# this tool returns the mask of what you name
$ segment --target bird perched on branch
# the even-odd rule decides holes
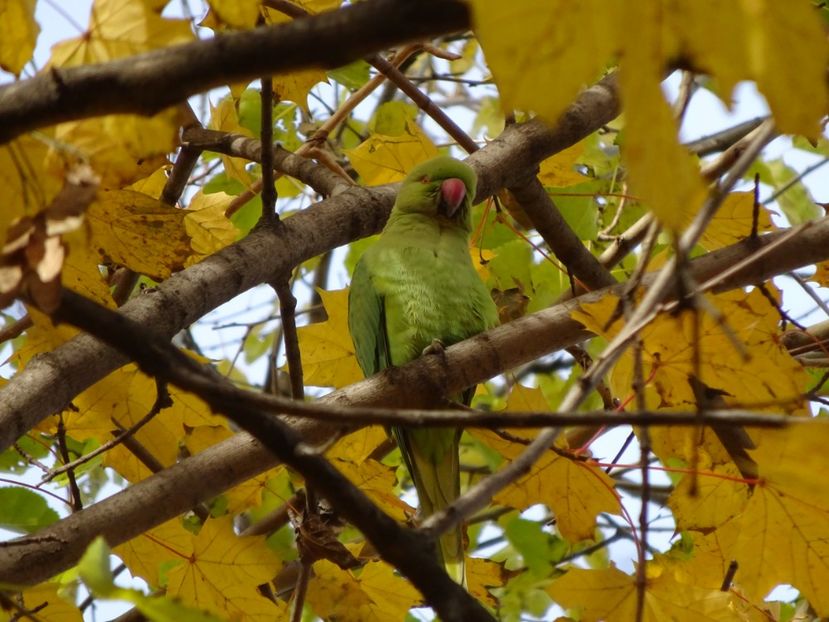
[[[475,195],[477,178],[470,166],[449,157],[438,157],[416,166],[404,180],[387,224],[378,241],[365,252],[355,268],[349,295],[349,325],[358,361],[364,373],[369,376],[391,365],[399,366],[412,361],[437,342],[447,346],[482,332],[498,323],[497,309],[473,265],[469,250],[472,201]],[[458,451],[461,431],[449,428],[410,429],[395,427],[391,431],[398,444],[418,494],[421,516],[425,517],[443,509],[458,497],[460,488]],[[438,553],[448,572],[458,583],[465,583],[463,534],[460,527],[439,537]],[[474,392],[473,388],[454,398],[468,405]]]

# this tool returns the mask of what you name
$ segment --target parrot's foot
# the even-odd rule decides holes
[[[443,355],[445,351],[445,346],[441,340],[437,339],[433,339],[430,345],[425,348],[422,352],[422,356],[431,355]]]

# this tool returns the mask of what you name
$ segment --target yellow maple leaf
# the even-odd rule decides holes
[[[229,26],[236,28],[251,28],[255,26],[260,14],[261,0],[208,0],[211,9],[216,12],[216,17]]]
[[[750,236],[753,224],[754,204],[754,194],[750,192],[732,192],[726,198],[704,232],[699,242],[702,247],[709,251],[724,247],[738,242]],[[761,234],[774,229],[768,210],[760,205],[757,215],[757,233]]]
[[[386,431],[381,426],[369,426],[340,439],[327,453],[327,458],[351,481],[385,511],[398,520],[403,520],[408,516],[414,515],[415,510],[396,496],[393,492],[395,483],[395,473],[392,469],[369,457],[376,448],[388,438]]]
[[[711,464],[707,452],[699,450],[697,468],[699,472],[695,477],[685,475],[669,496],[668,505],[671,509],[679,531],[693,530],[708,530],[718,527],[743,510],[748,502],[750,494],[749,486],[742,481],[742,477],[735,464]],[[691,485],[697,487],[691,495]]]
[[[227,500],[227,512],[232,515],[262,504],[263,494],[267,491],[278,496],[280,487],[272,481],[286,470],[283,464],[275,468],[259,474],[228,490],[224,494]],[[194,455],[222,441],[234,436],[234,432],[223,425],[199,425],[188,430],[182,441],[190,454]],[[289,501],[286,497],[281,501]]]
[[[186,232],[189,237],[192,254],[185,262],[186,267],[191,265],[214,253],[235,241],[239,233],[238,229],[225,215],[226,209],[235,198],[225,193],[221,192],[206,194],[200,191],[191,200],[186,210],[183,222]]]
[[[62,267],[61,280],[64,286],[105,306],[114,308],[115,304],[111,294],[110,289],[99,269],[100,257],[97,250],[91,247],[87,228],[84,227],[63,236],[63,240],[69,247],[69,252]]]
[[[35,19],[35,10],[36,0],[0,0],[0,68],[18,76],[25,65],[32,57],[40,28]]]
[[[232,97],[225,97],[215,106],[210,106],[210,118],[207,127],[220,131],[240,134],[253,137],[251,132],[240,124],[235,102]],[[253,183],[253,178],[246,168],[248,161],[243,158],[234,158],[220,153],[220,158],[223,164],[226,175],[231,179],[238,181],[247,188]]]
[[[198,535],[194,535],[183,528],[178,520],[171,521],[151,530],[115,549],[132,573],[145,578],[151,585],[158,586],[160,567],[167,567],[167,594],[180,599],[186,604],[223,614],[231,619],[275,620],[286,614],[287,608],[283,603],[277,604],[260,595],[255,588],[274,577],[281,564],[266,545],[264,537],[240,537],[235,534],[231,517],[209,519],[202,527]]]
[[[522,510],[536,503],[544,503],[555,513],[557,526],[563,537],[571,541],[579,541],[594,538],[596,516],[602,512],[619,512],[620,504],[615,494],[613,481],[600,469],[583,461],[568,458],[550,451],[534,464],[530,473],[496,495],[495,502]],[[514,412],[550,410],[540,390],[516,385],[508,402],[507,409]],[[491,431],[471,429],[470,433],[509,460],[515,459],[526,448],[522,444],[509,441]],[[528,437],[527,430],[507,430],[520,438]]]
[[[87,31],[77,38],[61,42],[53,46],[50,64],[59,67],[77,66],[97,63],[134,55],[153,49],[179,43],[185,43],[194,39],[189,20],[162,18],[148,3],[141,0],[96,0],[93,4]]]
[[[375,460],[367,460],[357,463],[336,458],[331,460],[333,465],[376,504],[388,514],[398,520],[405,520],[407,516],[412,516],[416,513],[413,508],[396,496],[393,492],[396,479],[394,470],[390,467],[386,466]]]
[[[287,611],[284,604],[278,605],[258,593],[256,588],[274,577],[280,566],[280,562],[268,548],[263,537],[239,537],[234,533],[232,517],[209,519],[202,527],[198,535],[192,537],[189,555],[168,571],[168,593],[177,597],[187,604],[223,613],[233,618],[268,619],[272,620]]]
[[[587,177],[577,172],[574,167],[583,155],[585,145],[583,141],[571,146],[541,162],[538,177],[545,187],[564,187],[574,185],[586,181]]]
[[[561,605],[580,612],[579,620],[586,622],[602,620],[606,622],[628,622],[636,619],[637,603],[637,589],[635,577],[626,574],[614,567],[592,570],[572,568],[562,577],[554,581],[548,590],[552,598]],[[745,619],[731,608],[732,596],[726,592],[677,583],[672,577],[656,568],[650,571],[645,596],[643,622],[662,622],[669,619],[678,622],[741,622]]]
[[[28,135],[20,137],[0,147],[0,187],[4,188],[4,204],[0,214],[0,240],[5,242],[8,226],[18,218],[25,215],[32,216],[44,209],[51,203],[63,185],[63,176],[55,173],[44,165],[49,153],[50,148],[46,141],[51,133],[47,130],[47,137]]]
[[[353,165],[366,185],[371,186],[401,181],[415,165],[439,155],[438,150],[425,133],[411,119],[406,119],[404,131],[400,135],[392,136],[373,134],[357,147],[346,151]]]
[[[572,542],[591,539],[595,536],[595,523],[597,515],[602,512],[618,513],[620,509],[619,501],[613,492],[613,481],[601,470],[582,461],[566,458],[550,452],[533,465],[531,472],[494,496],[497,503],[523,510],[536,503],[544,503],[555,513],[557,527],[563,537]],[[513,459],[524,449],[523,445],[505,440],[493,432],[473,430],[472,434],[506,458]],[[527,432],[514,430],[520,434]]]
[[[502,565],[487,559],[467,557],[465,562],[468,590],[475,598],[493,608],[497,607],[498,599],[491,594],[490,589],[501,587],[506,583],[505,571]]]
[[[93,238],[93,244],[108,259],[159,281],[169,277],[172,272],[183,269],[192,252],[191,241],[185,225],[187,211],[174,208],[144,194],[127,190],[101,191],[96,201],[90,206],[87,215]]]
[[[64,586],[56,582],[46,582],[23,590],[19,595],[9,595],[13,601],[30,612],[36,612],[36,620],[44,622],[82,622],[83,618],[82,614],[76,605],[65,598],[61,597],[60,592]],[[27,619],[26,615],[19,619]]]
[[[363,375],[357,362],[348,327],[348,289],[327,291],[319,290],[328,317],[326,321],[297,328],[300,345],[305,383],[314,386],[331,386],[339,388],[363,379]]]
[[[615,28],[612,21],[615,16],[612,5],[598,0],[576,3],[565,0],[533,0],[521,2],[503,2],[499,0],[472,0],[473,26],[499,89],[505,109],[526,109],[536,111],[553,123],[583,87],[598,77],[615,48]]]
[[[326,454],[330,458],[336,458],[357,463],[363,462],[383,443],[388,439],[388,435],[386,431],[383,427],[374,425],[365,427],[357,431],[347,435],[340,439]]]
[[[173,166],[168,163],[158,168],[149,175],[138,180],[126,188],[126,189],[142,193],[154,198],[159,198],[162,194],[164,188],[167,182],[168,176]]]
[[[760,478],[743,511],[718,526],[714,531],[690,532],[693,547],[690,554],[672,551],[660,559],[671,570],[678,581],[711,588],[720,586],[734,560],[739,567],[734,577],[734,586],[745,594],[744,598],[761,606],[768,592],[777,585],[790,584],[797,588],[821,617],[829,616],[829,601],[825,588],[829,575],[829,490],[825,475],[825,448],[829,438],[829,421],[818,419],[779,430],[750,431],[760,446],[751,455],[759,464]]]
[[[94,438],[102,443],[111,439],[117,423],[124,430],[135,424],[150,412],[156,397],[156,385],[154,380],[138,371],[134,365],[128,365],[112,373],[85,391],[73,401],[77,409],[69,411],[64,416],[67,433],[80,440]],[[172,404],[140,428],[133,436],[163,465],[169,466],[175,463],[178,455],[179,441],[183,434],[185,426],[192,427],[203,425],[226,425],[223,419],[214,415],[203,402],[191,394],[169,387]],[[150,469],[131,452],[120,444],[105,453],[105,464],[113,468],[128,481],[135,482],[152,475]]]
[[[162,564],[166,564],[173,560],[186,558],[192,551],[192,540],[194,536],[182,526],[180,519],[176,518],[151,529],[119,546],[115,547],[113,551],[120,557],[132,575],[143,578],[150,586],[160,586]]]
[[[327,560],[320,560],[314,564],[314,578],[309,584],[307,598],[308,602],[317,614],[326,619],[336,619],[342,622],[381,622],[404,619],[409,609],[421,600],[420,594],[406,581],[395,574],[392,568],[381,562],[370,562],[364,566],[358,575],[349,571],[343,570]]]
[[[625,134],[621,152],[628,169],[631,193],[641,198],[666,227],[676,231],[697,211],[705,194],[705,187],[702,181],[697,163],[677,139],[678,129],[671,110],[660,87],[663,58],[663,26],[660,20],[663,9],[659,3],[646,2],[629,4],[622,14],[623,24],[619,26],[637,34],[635,45],[625,46],[625,55],[619,78],[626,113]]]
[[[792,584],[806,597],[820,617],[829,616],[829,595],[825,588],[829,581],[829,486],[825,474],[825,449],[829,440],[829,421],[817,420],[780,430],[766,431],[760,438],[759,448],[751,453],[760,466],[760,480],[744,511],[734,519],[739,523],[738,536],[732,554],[739,564],[737,579],[746,592],[758,599],[763,598],[771,588],[779,584]]]
[[[55,325],[49,316],[32,307],[27,307],[28,312],[33,324],[26,332],[26,339],[23,345],[12,354],[9,360],[22,369],[32,358],[38,354],[51,351],[77,335],[79,330],[66,324]]]
[[[175,149],[178,143],[178,130],[180,123],[180,111],[176,108],[170,108],[151,117],[144,117],[136,115],[111,115],[59,124],[55,130],[55,138],[47,165],[55,175],[65,174],[79,159],[90,164],[100,178],[101,188],[121,188],[147,176],[167,162],[167,154]]]

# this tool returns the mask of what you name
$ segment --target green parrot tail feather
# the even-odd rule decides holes
[[[438,551],[442,562],[448,575],[457,583],[465,587],[467,586],[465,571],[464,548],[462,528],[459,525],[457,528],[440,536],[438,543]]]
[[[460,488],[459,449],[460,432],[456,430],[437,428],[414,429],[392,428],[392,432],[399,445],[405,463],[414,483],[418,496],[421,517],[425,517],[445,509],[459,496]],[[464,542],[462,528],[460,524],[456,529],[440,536],[437,547],[440,558],[450,576],[461,585],[465,585],[464,558]]]

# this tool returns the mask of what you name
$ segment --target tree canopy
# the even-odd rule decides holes
[[[94,0],[86,27],[52,46],[42,67],[34,59],[44,11],[62,11],[48,0],[0,0],[0,302],[4,308],[0,330],[0,529],[0,606],[10,619],[61,622],[99,617],[114,600],[128,620],[441,620],[782,621],[829,619],[829,515],[827,387],[829,220],[809,181],[829,159],[825,127],[829,104],[829,8],[812,0],[667,1],[331,0]],[[363,380],[348,331],[347,282],[357,260],[386,222],[399,183],[414,166],[441,153],[467,160],[479,176],[469,254],[499,309],[500,327]],[[462,495],[449,511],[418,518],[411,480],[386,429],[390,425],[461,427]],[[731,103],[747,83],[767,108],[725,127],[688,126],[698,101]],[[435,536],[460,524],[466,528],[468,587],[453,583],[434,556]],[[471,410],[446,400],[477,384]]]

